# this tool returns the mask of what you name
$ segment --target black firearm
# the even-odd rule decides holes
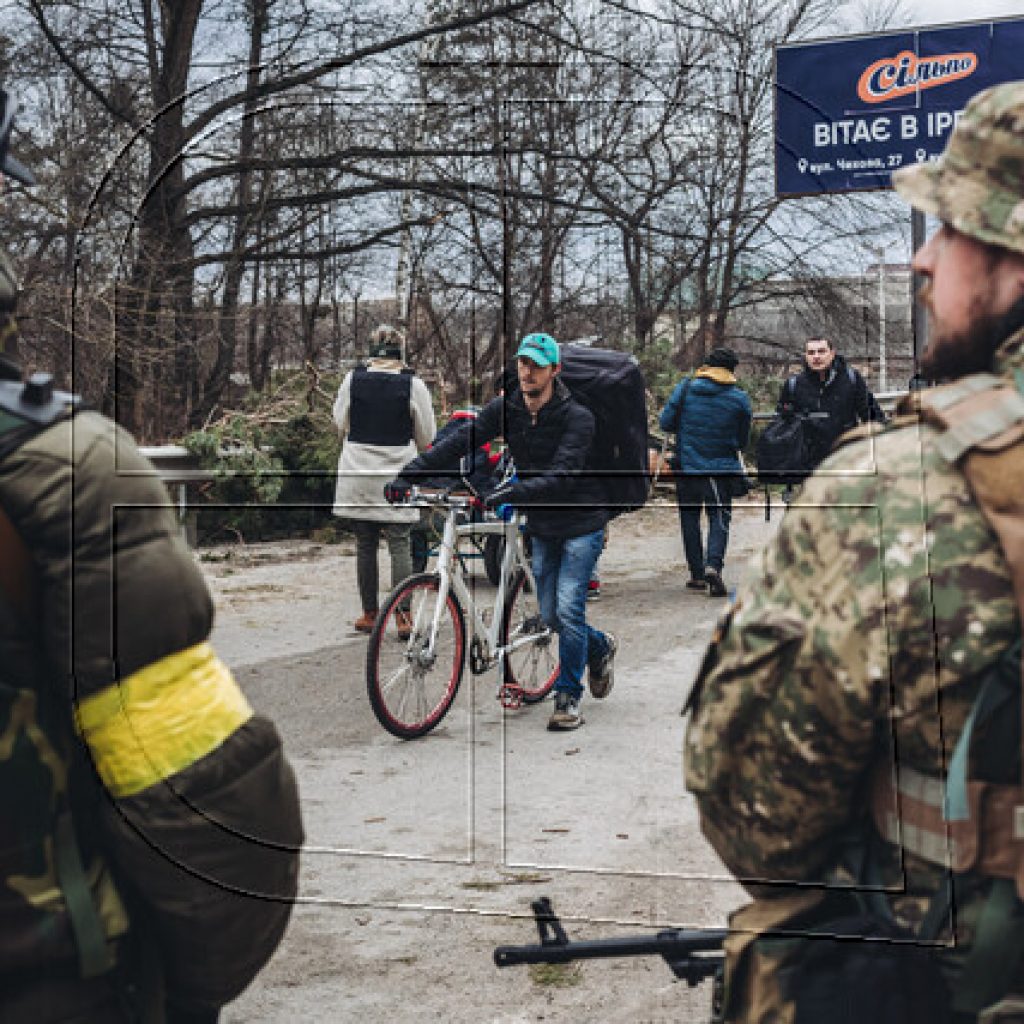
[[[539,963],[567,963],[575,960],[657,955],[661,956],[677,978],[685,980],[692,988],[708,978],[714,978],[712,1001],[715,1020],[720,1012],[724,961],[721,949],[728,932],[724,929],[694,930],[668,929],[649,935],[638,935],[607,939],[573,941],[569,939],[549,899],[544,896],[531,904],[541,943],[518,946],[499,946],[493,952],[495,964],[500,967]]]

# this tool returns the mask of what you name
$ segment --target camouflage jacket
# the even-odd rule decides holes
[[[180,537],[166,490],[125,433],[96,413],[87,412],[48,427],[0,459],[0,504],[33,557],[39,609],[29,627],[0,590],[0,990],[7,974],[74,959],[76,946],[54,858],[41,838],[48,836],[57,807],[70,802],[79,846],[106,937],[124,934],[128,922],[95,828],[98,792],[70,734],[71,703],[106,687],[119,677],[165,654],[206,638],[212,625],[212,603],[199,570]],[[35,717],[49,721],[45,732],[34,727]]]
[[[730,870],[760,897],[780,892],[752,885],[758,881],[824,881],[833,872],[841,839],[866,821],[866,786],[873,767],[899,756],[900,764],[941,778],[985,673],[1021,632],[1011,582],[997,539],[973,503],[964,477],[936,451],[936,430],[916,421],[899,423],[844,446],[824,461],[788,510],[775,537],[726,616],[697,676],[685,746],[686,784],[697,798],[703,831]],[[894,906],[898,920],[913,925],[941,880],[937,868],[908,855],[903,878],[893,847],[882,876],[905,890]],[[980,901],[985,879],[968,879],[957,900],[955,925],[959,949],[969,944]],[[1007,377],[1024,364],[1023,331],[1006,340],[997,352],[995,372]]]

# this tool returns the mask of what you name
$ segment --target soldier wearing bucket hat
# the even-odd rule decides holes
[[[921,369],[944,385],[913,394],[888,427],[863,426],[847,435],[810,480],[723,621],[693,686],[685,750],[686,782],[698,801],[702,831],[755,899],[732,915],[727,952],[725,1021],[918,1021],[992,1024],[1024,1021],[1024,788],[1021,777],[1021,623],[1024,618],[1024,81],[984,90],[969,102],[941,158],[894,174],[895,191],[941,224],[914,259],[929,317],[929,341]]]

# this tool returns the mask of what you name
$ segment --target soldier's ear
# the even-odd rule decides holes
[[[1024,295],[1024,254],[1015,252],[1010,254],[1010,258],[1009,263],[1013,280],[1019,295]]]

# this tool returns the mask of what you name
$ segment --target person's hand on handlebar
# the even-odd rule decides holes
[[[515,513],[515,509],[512,502],[512,486],[504,485],[484,494],[481,500],[484,508],[493,512],[501,521],[509,522]]]
[[[384,497],[389,504],[401,504],[408,500],[412,490],[412,485],[405,479],[398,477],[384,485]]]

